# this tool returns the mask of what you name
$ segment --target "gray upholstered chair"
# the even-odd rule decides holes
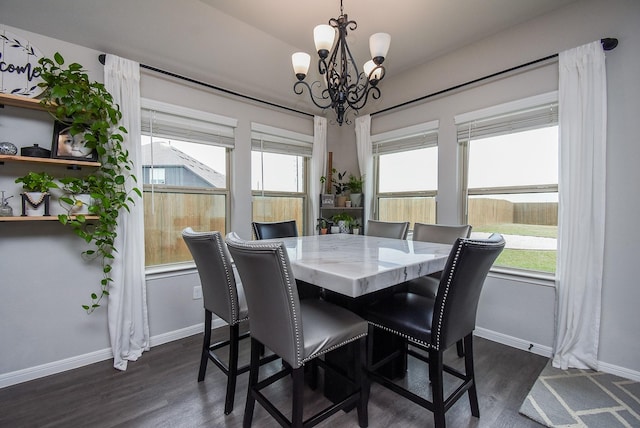
[[[458,238],[469,238],[472,229],[472,225],[453,225],[427,224],[415,222],[413,232],[413,240],[416,241],[430,242],[453,245]],[[437,272],[430,275],[424,276],[407,282],[408,290],[411,292],[429,297],[435,297],[440,280],[441,272]]]
[[[298,232],[297,225],[295,220],[286,220],[288,221],[272,222],[252,222],[252,228],[255,235],[256,239],[260,240],[265,239],[270,239],[290,237],[298,237]]]
[[[417,241],[432,242],[452,245],[456,242],[457,238],[469,238],[472,229],[471,225],[452,225],[428,224],[415,222],[413,232],[413,240]],[[440,271],[405,282],[407,290],[413,293],[429,297],[435,298],[440,282],[442,271]],[[457,344],[457,354],[461,357],[464,355],[463,342],[460,340]]]
[[[392,222],[372,220],[368,220],[367,224],[366,233],[367,236],[372,236],[389,238],[400,239],[406,239],[407,237],[409,226],[409,222]]]
[[[297,224],[295,220],[286,220],[288,221],[274,222],[252,222],[252,226],[253,232],[257,240],[296,237],[298,236]],[[298,291],[301,299],[314,298],[321,298],[323,293],[322,289],[302,281],[297,281]]]
[[[244,241],[234,233],[230,233],[225,241],[234,260],[243,283],[251,316],[251,365],[243,427],[251,426],[256,399],[282,426],[313,426],[338,411],[357,404],[359,425],[364,428],[368,425],[367,406],[369,388],[367,379],[364,373],[367,324],[362,318],[345,309],[322,300],[300,300],[298,294],[286,249],[281,241]],[[303,422],[303,407],[304,365],[315,360],[321,366],[328,368],[326,363],[317,358],[327,352],[355,342],[354,391],[343,400],[312,416]],[[287,419],[260,390],[291,373],[292,373],[293,392],[291,421]],[[287,362],[282,370],[258,382],[259,372],[258,362],[260,345],[267,347]]]
[[[480,417],[473,363],[472,333],[475,328],[477,308],[480,294],[489,269],[504,247],[505,241],[501,235],[495,234],[489,238],[481,240],[458,238],[455,243],[447,261],[437,293],[435,298],[402,291],[376,301],[365,310],[365,316],[370,324],[369,331],[368,374],[371,379],[433,412],[436,428],[445,428],[445,412],[468,391],[472,416]],[[409,355],[428,363],[432,395],[431,401],[399,385],[379,373],[378,369],[388,362],[388,358],[373,362],[374,331],[377,327],[409,341],[415,347],[427,354],[411,349],[407,351]],[[444,351],[460,340],[464,340],[465,352],[464,372],[445,365],[442,360]],[[443,385],[443,370],[463,381],[445,399]],[[428,379],[425,379],[420,390],[428,390]],[[399,350],[394,353],[401,358],[403,350]]]
[[[224,413],[229,414],[233,410],[236,380],[237,375],[249,371],[249,366],[238,367],[238,349],[240,340],[249,337],[249,332],[239,335],[239,327],[242,322],[248,320],[249,313],[242,285],[234,270],[223,238],[219,232],[196,232],[189,228],[185,228],[182,232],[183,238],[192,255],[198,271],[202,288],[205,313],[204,334],[198,378],[198,383],[204,380],[208,361],[211,360],[227,377],[227,387]],[[211,344],[212,317],[214,313],[229,325],[229,339]],[[229,345],[228,365],[224,363],[214,351]],[[263,363],[274,360],[278,356],[273,355],[263,359]]]

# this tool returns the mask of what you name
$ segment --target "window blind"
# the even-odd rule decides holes
[[[251,140],[252,150],[259,151],[282,154],[295,155],[306,157],[312,157],[313,136],[255,123],[252,123]]]
[[[476,139],[496,136],[557,125],[558,121],[558,109],[557,92],[532,97],[512,103],[508,103],[482,110],[463,114],[455,117],[454,120],[457,127],[457,135],[458,143]]]
[[[383,133],[372,135],[373,153],[377,155],[395,153],[429,147],[437,146],[438,142],[438,131],[439,121],[432,121],[426,123],[420,124]]]
[[[154,138],[163,138],[187,141],[233,148],[235,143],[234,132],[236,120],[213,114],[207,113],[178,106],[146,100],[142,102],[141,119],[141,132],[148,135],[152,133]]]

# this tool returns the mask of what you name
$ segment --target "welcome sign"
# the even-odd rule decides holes
[[[0,30],[0,93],[33,97],[37,96],[45,89],[38,86],[41,81],[39,71],[35,69],[39,66],[38,61],[42,56],[41,52],[29,42],[5,30]]]

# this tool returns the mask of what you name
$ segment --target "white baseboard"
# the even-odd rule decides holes
[[[89,353],[4,374],[0,374],[0,388],[2,388],[59,373],[109,359],[113,357],[111,349],[104,349]],[[552,347],[545,346],[483,328],[476,328],[474,335],[489,340],[546,357],[551,358],[552,354]],[[150,346],[153,347],[184,338],[202,332],[203,324],[199,324],[150,337]],[[640,381],[640,372],[617,366],[607,363],[599,362],[598,369],[604,372],[636,381]],[[213,321],[213,328],[217,328],[227,324],[219,318]]]
[[[482,328],[476,328],[474,335],[480,337],[515,348],[525,350],[545,357],[552,358],[552,348],[547,346],[532,343],[518,338]],[[598,370],[607,373],[627,379],[640,382],[640,372],[611,364],[602,362],[598,362]]]
[[[640,372],[628,369],[623,367],[617,366],[607,363],[602,362],[598,362],[598,370],[607,373],[617,376],[635,381],[640,382]]]
[[[552,355],[552,351],[551,347],[529,342],[529,341],[490,330],[479,327],[475,328],[474,335],[480,337],[499,343],[515,348],[531,352],[535,354],[550,358]]]
[[[76,356],[57,361],[52,362],[11,372],[0,375],[0,388],[1,388],[36,379],[99,362],[113,358],[112,350],[108,348],[81,355]]]
[[[109,348],[60,360],[3,374],[0,374],[0,388],[6,387],[66,371],[103,361],[113,358],[112,350]],[[150,337],[150,347],[154,347],[166,343],[184,338],[192,335],[201,333],[203,328],[203,323],[166,333]],[[222,319],[214,319],[212,328],[217,328],[227,324]]]

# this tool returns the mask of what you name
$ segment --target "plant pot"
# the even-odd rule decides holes
[[[77,194],[73,195],[65,195],[70,199],[74,200],[75,204],[71,205],[60,200],[60,205],[67,211],[68,215],[85,215],[89,214],[89,208],[92,204],[92,200],[90,194]]]
[[[360,229],[356,227],[355,226],[352,230],[352,234],[357,235],[361,234],[360,233]]]
[[[345,207],[346,203],[347,197],[343,195],[340,195],[336,196],[336,206],[341,207]]]
[[[362,193],[352,193],[350,196],[351,203],[352,207],[360,207],[362,204]]]
[[[22,198],[22,216],[49,216],[49,204],[50,194],[46,192],[25,192],[21,194]]]
[[[339,233],[349,233],[348,223],[344,220],[339,220],[338,223]]]
[[[331,230],[330,228],[331,234],[335,234],[340,233],[340,229],[339,226],[331,226]]]
[[[328,231],[328,229],[326,228],[321,228],[320,230],[320,234],[322,235],[326,235]]]

